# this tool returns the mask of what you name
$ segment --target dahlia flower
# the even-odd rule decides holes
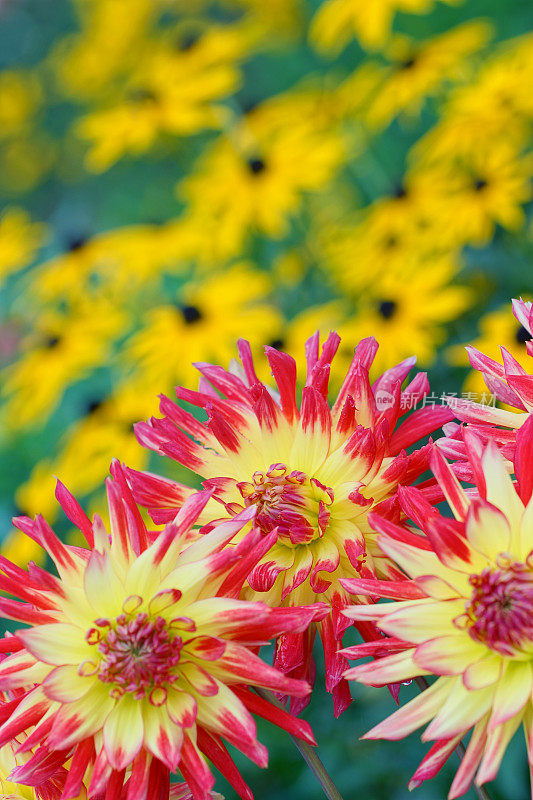
[[[256,376],[249,343],[241,340],[238,347],[243,366],[230,371],[205,363],[195,364],[201,375],[199,392],[177,387],[177,397],[208,413],[205,424],[166,397],[160,398],[163,417],[136,424],[136,434],[141,444],[184,465],[204,479],[203,486],[214,493],[199,518],[205,525],[231,519],[249,508],[256,508],[254,523],[266,543],[264,556],[247,571],[243,598],[262,599],[270,606],[297,606],[323,600],[331,604],[330,614],[317,624],[325,651],[327,690],[333,693],[336,716],[351,702],[348,684],[341,677],[347,661],[336,653],[348,622],[339,612],[351,599],[338,579],[358,575],[391,579],[401,573],[376,547],[375,535],[367,519],[369,510],[377,508],[385,515],[397,514],[394,496],[399,483],[410,483],[427,468],[427,447],[406,455],[405,448],[452,417],[447,407],[421,408],[394,429],[401,416],[430,390],[425,374],[418,374],[402,393],[401,384],[415,362],[411,358],[388,370],[371,386],[368,373],[378,346],[373,338],[362,340],[356,347],[354,357],[333,407],[327,401],[329,368],[341,340],[336,333],[330,334],[320,353],[318,332],[306,344],[307,374],[300,405],[296,398],[297,367],[292,357],[269,346],[265,349],[277,388],[266,387]],[[134,495],[159,524],[172,519],[192,489],[156,475],[127,470]],[[313,625],[307,632],[284,636],[277,642],[276,665],[285,672],[313,680],[312,646],[317,626]],[[371,626],[359,626],[370,636]],[[293,702],[293,710],[306,703]]]
[[[503,458],[493,442],[484,448],[474,436],[467,437],[467,450],[480,496],[467,495],[437,447],[432,456],[432,467],[456,519],[445,518],[412,487],[399,490],[403,509],[427,534],[427,539],[374,513],[372,523],[380,532],[377,544],[404,569],[411,579],[394,584],[356,580],[346,582],[352,590],[399,601],[352,607],[343,612],[351,619],[373,621],[388,637],[372,645],[364,644],[344,649],[344,654],[352,658],[375,655],[378,660],[353,667],[345,676],[369,685],[382,685],[392,681],[407,681],[417,676],[434,675],[437,679],[424,691],[370,731],[364,738],[400,739],[429,722],[421,740],[436,741],[412,778],[411,789],[437,772],[469,729],[473,732],[448,796],[455,799],[465,793],[474,778],[478,786],[495,778],[507,745],[519,726],[523,722],[529,761],[533,763],[533,498],[533,418],[518,431],[514,468],[517,480],[513,483]]]
[[[15,740],[0,748],[0,800],[61,800],[63,790],[68,773],[64,766],[58,765],[53,772],[49,770],[47,777],[42,780],[38,772],[32,782],[32,786],[15,783],[8,779],[8,775],[18,766],[29,760],[33,754],[32,751],[21,753],[16,752],[20,742]],[[86,795],[83,789],[76,800],[86,800]],[[4,696],[0,708],[5,707],[7,700]]]
[[[450,398],[448,402],[458,419],[465,423],[483,442],[494,440],[500,448],[502,453],[511,462],[514,456],[516,432],[525,423],[533,409],[533,370],[526,370],[506,348],[501,345],[502,365],[473,347],[466,347],[473,368],[481,372],[489,392],[493,393],[498,401],[517,410],[507,410],[477,403],[467,399]],[[444,453],[459,461],[454,468],[460,478],[471,479],[472,474],[468,467],[466,450],[460,426],[453,422],[445,427],[446,437],[439,443]],[[512,301],[513,313],[518,323],[516,337],[525,344],[527,356],[533,356],[533,303],[520,300]]]
[[[168,800],[169,773],[179,769],[196,800],[207,800],[214,781],[204,753],[246,800],[252,796],[221,741],[225,739],[262,767],[267,763],[267,750],[258,742],[251,712],[270,719],[297,736],[314,741],[308,725],[275,708],[247,688],[256,685],[299,697],[311,691],[306,683],[283,675],[257,657],[257,647],[283,632],[304,630],[323,608],[279,609],[217,595],[241,586],[243,564],[252,564],[264,553],[265,543],[255,528],[235,548],[225,546],[252,518],[256,508],[248,508],[204,537],[191,530],[211,494],[204,491],[189,498],[173,521],[156,537],[147,530],[127,486],[121,467],[115,463],[107,486],[111,524],[110,536],[96,514],[91,523],[70,493],[60,483],[56,494],[66,513],[85,535],[89,548],[63,545],[42,517],[14,519],[15,525],[45,549],[56,565],[58,578],[31,563],[27,572],[1,558],[0,590],[21,599],[0,598],[0,615],[30,625],[1,641],[1,651],[10,654],[0,662],[0,690],[14,694],[0,712],[0,747],[20,740],[16,752],[34,751],[30,759],[11,770],[11,782],[33,785],[38,775],[41,782],[71,758],[62,798],[76,798],[86,783],[89,798],[99,798],[104,791],[107,800]]]

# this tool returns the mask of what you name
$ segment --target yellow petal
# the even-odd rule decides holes
[[[106,719],[103,729],[103,740],[107,758],[114,769],[121,770],[128,766],[133,760],[141,748],[143,741],[143,720],[141,712],[141,701],[137,699],[131,694],[127,693],[121,697]]]

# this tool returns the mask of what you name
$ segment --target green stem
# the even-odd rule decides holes
[[[343,800],[341,795],[314,748],[291,734],[289,734],[301,755],[319,782],[326,796],[330,800]],[[256,692],[264,699],[281,709],[286,710],[284,706],[275,696],[270,690],[254,687]]]
[[[474,790],[479,800],[491,800],[490,796],[484,787],[473,784]],[[420,676],[414,679],[419,688],[423,691],[429,688],[429,683],[424,677]],[[466,749],[463,743],[459,742],[455,750],[460,760],[464,757]]]

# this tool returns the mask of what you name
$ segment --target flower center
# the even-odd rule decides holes
[[[187,325],[191,325],[203,319],[203,315],[200,309],[193,305],[186,305],[179,308],[184,320]]]
[[[408,70],[412,69],[415,65],[416,64],[416,60],[415,56],[412,56],[407,58],[398,64],[398,68],[400,71],[403,70]]]
[[[88,241],[88,237],[80,235],[69,239],[66,245],[66,249],[70,252],[74,252],[82,249],[86,245]]]
[[[473,185],[475,192],[481,192],[488,186],[488,182],[484,179],[482,178],[478,178],[474,180]]]
[[[396,301],[392,300],[382,300],[378,305],[378,311],[382,318],[386,320],[391,319],[394,315],[397,310],[397,305]]]
[[[166,684],[174,682],[179,677],[173,671],[180,659],[180,652],[183,644],[180,636],[169,630],[166,620],[159,616],[152,618],[146,613],[142,612],[135,615],[122,613],[113,621],[106,619],[97,619],[96,626],[87,633],[87,640],[97,644],[97,649],[101,655],[97,670],[98,677],[102,682],[113,684],[112,696],[119,697],[125,693],[133,693],[136,699],[148,696],[153,704],[160,705],[166,701]]]
[[[533,573],[527,564],[512,562],[504,569],[492,570],[488,567],[479,575],[472,575],[469,580],[474,589],[466,605],[468,631],[472,638],[505,655],[516,655],[516,650],[533,649]]]
[[[260,174],[264,172],[266,168],[266,164],[264,160],[258,157],[252,157],[247,161],[247,165],[249,170],[251,174],[255,176]]]
[[[176,49],[180,52],[186,52],[190,50],[200,41],[201,37],[201,32],[197,30],[190,30],[185,32],[182,32],[180,36],[176,39],[175,44]]]
[[[251,482],[240,482],[237,486],[247,506],[257,505],[256,523],[266,534],[277,526],[279,540],[288,545],[306,544],[323,536],[330,517],[330,507],[334,499],[334,493],[332,489],[323,485],[315,478],[310,478],[306,473],[296,470],[290,471],[284,463],[276,463],[271,465],[266,472],[258,471],[253,474]]]
[[[523,326],[521,324],[516,332],[515,336],[516,340],[519,344],[524,344],[532,339],[530,332]]]

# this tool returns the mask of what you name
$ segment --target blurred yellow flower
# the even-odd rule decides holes
[[[240,85],[239,59],[245,56],[256,36],[250,29],[241,25],[213,26],[208,28],[180,26],[174,27],[158,40],[147,41],[145,50],[141,52],[138,63],[121,91],[108,102],[108,107],[94,110],[79,120],[76,126],[76,134],[92,143],[86,158],[87,169],[97,172],[104,171],[125,155],[139,155],[153,146],[160,134],[190,135],[206,129],[220,127],[228,116],[228,110],[217,104],[221,99],[237,90]]]
[[[127,290],[129,299],[135,299],[136,292],[150,283],[157,283],[163,273],[178,274],[183,271],[183,261],[192,258],[199,233],[186,226],[179,220],[172,220],[164,225],[136,225],[120,227],[97,235],[86,240],[82,238],[72,240],[67,251],[54,257],[37,268],[32,277],[32,291],[39,300],[47,302],[66,300],[70,302],[81,302],[89,294],[98,297],[103,295],[122,303]]]
[[[2,392],[4,403],[1,413],[3,425],[13,431],[33,425],[43,425],[49,415],[58,404],[67,386],[84,376],[91,370],[108,359],[112,342],[124,329],[126,317],[122,309],[102,298],[71,309],[70,312],[46,311],[35,321],[35,328],[22,343],[21,354],[18,360],[4,369]]]
[[[318,10],[312,22],[310,34],[312,41],[319,50],[335,54],[342,50],[352,38],[357,38],[362,47],[369,49],[381,48],[386,44],[396,12],[423,14],[429,12],[434,5],[433,0],[371,0],[365,4],[358,0],[326,0]],[[445,0],[449,3],[461,2],[459,0]]]
[[[415,114],[419,112],[423,101],[427,96],[437,94],[444,80],[456,80],[468,76],[468,59],[487,43],[493,31],[490,24],[481,20],[475,20],[460,25],[427,41],[419,43],[404,36],[397,35],[392,39],[385,52],[391,64],[385,72],[381,86],[371,99],[365,117],[371,127],[379,128],[388,125],[394,117],[401,113]]]
[[[92,172],[102,172],[108,169],[124,155],[138,156],[151,147],[162,124],[163,113],[159,100],[154,93],[147,90],[132,92],[129,98],[110,108],[90,113],[79,120],[75,128],[76,135],[90,143],[90,148],[85,159],[86,168]]]
[[[35,74],[21,71],[9,70],[2,70],[0,74],[0,140],[18,134],[30,123],[42,100],[42,93],[39,81]]]
[[[515,85],[508,71],[500,69],[499,65],[490,64],[474,83],[456,88],[448,99],[438,123],[426,134],[419,139],[411,151],[411,156],[420,164],[431,164],[460,155],[467,159],[473,154],[490,153],[493,147],[505,143],[515,146],[517,150],[527,143],[530,124],[520,107],[520,97],[524,92],[524,78],[517,74]]]
[[[356,69],[347,76],[337,88],[335,94],[335,102],[339,112],[348,117],[359,117],[363,119],[370,102],[379,90],[384,78],[386,67],[376,60],[368,58],[359,64]]]
[[[301,283],[304,278],[306,268],[305,261],[297,250],[288,250],[278,257],[272,265],[272,273],[275,281],[282,286],[289,287],[296,286]]]
[[[211,259],[228,257],[239,252],[247,233],[257,231],[276,238],[282,236],[287,230],[289,218],[299,210],[303,193],[319,191],[332,177],[342,162],[345,153],[343,139],[338,132],[318,129],[313,126],[314,118],[300,119],[287,113],[279,114],[276,99],[252,111],[235,127],[230,136],[222,136],[205,150],[194,171],[178,187],[179,192],[188,201],[190,218],[201,228],[210,230]]]
[[[34,258],[43,241],[46,234],[46,226],[41,223],[33,223],[28,215],[23,209],[12,207],[5,210],[0,217],[0,283],[8,275],[28,265]]]
[[[262,34],[266,40],[265,44],[269,47],[279,46],[281,37],[286,37],[300,33],[303,27],[305,19],[302,0],[270,0],[266,2],[262,0],[223,0],[230,9],[241,8],[248,12],[247,16]]]
[[[0,147],[0,190],[8,195],[19,195],[33,190],[47,175],[54,164],[57,152],[55,144],[47,134],[35,134],[18,136],[3,143]]]
[[[517,230],[524,224],[526,218],[522,207],[533,195],[531,180],[533,173],[533,159],[531,155],[524,156],[505,143],[499,146],[495,143],[489,151],[472,152],[468,158],[453,159],[436,163],[433,168],[425,168],[426,177],[442,187],[439,210],[440,224],[458,244],[469,243],[480,245],[486,244],[492,237],[496,223],[510,230]]]
[[[25,569],[30,561],[39,562],[42,558],[42,549],[39,544],[26,537],[16,528],[12,528],[7,534],[3,536],[0,548],[1,555],[7,558]],[[5,785],[0,778],[0,789],[5,791]],[[29,797],[33,800],[33,795]]]
[[[448,256],[435,257],[432,261],[421,261],[416,258],[406,261],[402,268],[386,271],[377,276],[371,288],[362,295],[358,310],[353,317],[341,327],[340,332],[343,337],[356,341],[361,338],[373,335],[381,344],[376,357],[375,368],[379,371],[411,355],[416,355],[420,365],[428,365],[434,360],[437,347],[445,341],[446,335],[445,324],[457,318],[474,302],[475,297],[472,289],[451,283],[459,270],[456,258]]]
[[[191,366],[192,362],[211,361],[227,365],[233,356],[236,342],[242,336],[246,336],[257,347],[277,338],[281,325],[281,313],[266,300],[273,287],[269,273],[261,272],[244,263],[239,263],[225,270],[188,283],[181,289],[174,305],[161,305],[148,311],[141,329],[131,338],[124,354],[124,361],[151,392],[169,391],[178,381],[188,383],[197,381],[197,371]]]
[[[447,227],[442,225],[440,210],[442,206],[441,187],[434,175],[426,171],[407,173],[392,195],[384,195],[365,208],[354,218],[331,224],[325,224],[317,231],[317,242],[321,252],[323,262],[322,266],[342,290],[352,293],[362,291],[374,284],[377,276],[389,272],[396,275],[404,264],[416,258],[420,265],[446,255],[454,259],[457,249],[457,237],[451,235]]]
[[[110,82],[137,62],[140,43],[144,41],[158,7],[158,0],[79,0],[75,3],[78,13],[81,31],[60,39],[50,56],[50,62],[62,91],[68,96],[83,99],[95,97],[108,89]]]
[[[59,444],[58,453],[53,457],[40,462],[34,467],[28,481],[19,487],[16,493],[17,506],[25,513],[32,516],[37,513],[41,513],[51,520],[55,519],[59,508],[54,493],[56,477],[74,488],[77,494],[83,496],[100,486],[107,475],[112,458],[118,455],[135,469],[145,469],[149,456],[137,443],[133,430],[134,423],[153,414],[157,408],[157,400],[153,391],[149,391],[141,382],[133,381],[120,386],[110,397],[100,400],[96,398],[87,405],[85,415],[69,427]]]

